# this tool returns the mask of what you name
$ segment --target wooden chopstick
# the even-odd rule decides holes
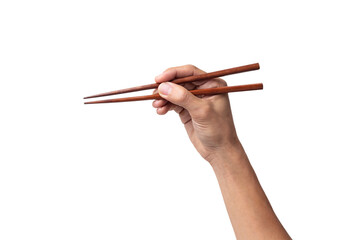
[[[195,95],[211,95],[227,93],[232,92],[246,91],[263,89],[263,84],[261,83],[255,83],[257,84],[242,85],[226,87],[203,89],[191,90],[190,92]],[[158,94],[152,94],[154,95],[139,96],[122,98],[103,100],[87,102],[84,103],[87,104],[108,103],[122,102],[137,101],[145,100],[158,99],[162,99],[160,95]]]
[[[180,84],[181,83],[192,82],[202,80],[206,80],[223,76],[233,74],[250,71],[257,70],[260,68],[259,63],[254,63],[256,64],[251,64],[233,68],[217,71],[189,77],[179,78],[172,81],[174,83]],[[155,84],[151,84],[134,87],[103,93],[90,96],[83,98],[85,99],[99,97],[114,95],[119,94],[132,92],[150,89],[154,89],[158,87],[160,85],[157,83],[153,83]]]

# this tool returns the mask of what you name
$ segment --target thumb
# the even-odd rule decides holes
[[[176,105],[178,105],[184,108],[189,111],[190,115],[191,115],[198,109],[203,105],[203,101],[199,98],[195,96],[186,89],[183,87],[174,83],[168,82],[164,82],[159,85],[158,90],[159,93],[161,97],[170,102]]]

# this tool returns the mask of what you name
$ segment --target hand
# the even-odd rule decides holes
[[[160,75],[156,77],[155,81],[160,84],[157,90],[163,99],[154,101],[153,105],[157,110],[157,114],[165,114],[171,110],[177,111],[184,125],[190,139],[197,150],[203,158],[210,162],[218,179],[223,196],[237,239],[291,239],[277,218],[267,198],[258,181],[255,173],[237,137],[233,121],[229,100],[227,94],[199,97],[193,95],[187,90],[219,87],[226,86],[226,82],[221,79],[216,79],[187,83],[182,86],[169,82],[174,79],[194,75],[205,73],[194,66],[187,65],[168,69]]]
[[[233,147],[241,146],[237,136],[233,121],[228,95],[224,94],[200,97],[192,95],[188,90],[220,87],[226,86],[226,82],[219,78],[194,82],[190,83],[186,83],[181,86],[168,81],[188,76],[203,74],[205,72],[191,65],[186,65],[168,69],[154,79],[157,83],[161,83],[157,90],[163,99],[153,101],[153,107],[157,108],[157,113],[163,115],[172,110],[178,113],[183,124],[192,143],[203,158],[211,163],[216,157],[219,152],[225,151]]]

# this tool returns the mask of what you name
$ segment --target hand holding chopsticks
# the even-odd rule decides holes
[[[218,71],[214,72],[174,79],[172,83],[180,84],[198,81],[203,80],[207,80],[227,75],[250,71],[257,70],[260,68],[258,63],[237,67]],[[258,90],[263,89],[262,83],[255,83],[257,84],[242,85],[229,87],[225,87],[204,89],[191,90],[190,92],[195,95],[209,95],[226,93],[233,92],[243,91]],[[108,92],[94,95],[86,97],[84,99],[107,96],[138,91],[157,88],[161,84],[156,83],[152,84],[145,85],[129,88]],[[155,99],[161,99],[160,94],[154,94],[150,95],[130,97],[113,99],[85,102],[85,104],[106,103],[136,101]]]

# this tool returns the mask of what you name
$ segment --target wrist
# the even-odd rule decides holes
[[[218,180],[221,181],[239,181],[240,178],[243,183],[253,182],[253,180],[256,179],[253,169],[245,152],[240,142],[238,144],[227,147],[223,151],[219,151],[210,163]]]
[[[236,164],[236,165],[245,163],[249,162],[246,154],[239,140],[238,139],[232,143],[220,148],[213,154],[211,159],[208,160],[210,164],[215,171],[219,170],[223,170],[227,168],[231,168],[232,165]]]

